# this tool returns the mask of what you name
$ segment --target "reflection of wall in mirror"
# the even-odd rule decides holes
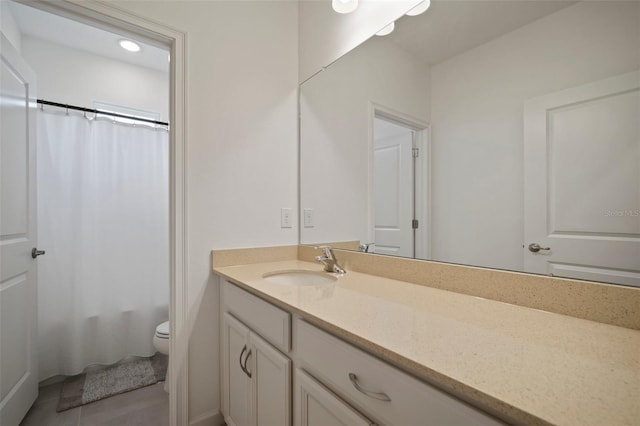
[[[302,230],[301,243],[312,244],[329,241],[358,240],[362,242],[372,242],[372,227],[370,209],[370,126],[372,122],[371,102],[378,104],[424,121],[429,122],[429,71],[428,67],[383,38],[373,38],[304,84],[300,96],[302,145],[301,150],[301,208],[314,208],[315,226]]]
[[[299,12],[299,81],[305,81],[323,67],[328,65],[366,40],[373,34],[403,15],[422,0],[360,0],[358,7],[354,12],[345,15],[337,13],[333,10],[328,0],[320,1],[312,0],[298,2]]]
[[[528,99],[624,73],[640,68],[640,52],[638,45],[640,38],[640,2],[582,2],[559,11],[485,44],[431,67],[432,138],[432,258],[436,260],[516,270],[523,270],[523,104]]]

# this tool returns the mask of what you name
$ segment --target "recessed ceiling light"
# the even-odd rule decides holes
[[[393,31],[395,27],[395,23],[393,21],[392,23],[386,26],[375,34],[378,36],[385,36],[389,34]]]
[[[425,12],[430,6],[430,0],[424,0],[416,6],[406,13],[406,15],[411,16],[416,16],[421,14]]]
[[[119,40],[119,45],[124,49],[131,52],[139,52],[141,49],[140,45],[132,41],[128,40]]]

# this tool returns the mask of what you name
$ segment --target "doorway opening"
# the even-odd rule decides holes
[[[370,191],[370,236],[372,243],[362,245],[364,251],[395,256],[424,259],[428,258],[429,252],[429,145],[427,124],[404,114],[376,105],[373,109],[371,130]]]
[[[169,64],[168,77],[163,92],[166,98],[163,121],[172,122],[164,150],[165,167],[164,178],[165,201],[164,238],[168,243],[164,251],[167,280],[164,290],[169,304],[168,313],[165,301],[164,315],[170,314],[172,336],[185,323],[186,311],[184,304],[186,289],[184,265],[185,242],[184,165],[184,34],[102,4],[77,4],[62,2],[23,2],[36,10],[49,12],[51,19],[62,17],[86,24],[93,28],[106,29],[123,37],[136,39],[141,42],[165,48],[164,63]],[[170,398],[171,424],[184,423],[187,414],[186,405],[186,345],[182,345],[180,360],[181,365],[173,369],[172,391]],[[29,95],[26,105],[29,117],[34,113],[36,102],[35,85],[29,85]],[[105,101],[125,108],[132,107],[139,109],[136,104],[103,97],[97,101]],[[80,119],[104,124],[104,118],[85,113]],[[72,116],[73,112],[64,110],[46,111],[54,115]],[[95,85],[107,85],[113,82],[95,76]],[[109,123],[115,128],[121,125],[143,127],[132,123]],[[73,102],[82,106],[91,108],[93,102]],[[177,346],[173,338],[170,351],[175,354]],[[64,100],[56,96],[46,96],[51,101]],[[118,75],[111,73],[112,80],[118,80]],[[168,62],[168,51],[171,55],[171,63]],[[128,309],[135,316],[136,309]],[[148,337],[153,339],[153,331]],[[35,345],[31,345],[31,350],[35,350]],[[136,87],[132,94],[141,88]],[[122,241],[123,247],[128,241]],[[41,89],[46,85],[40,84]],[[173,358],[172,363],[178,362]],[[50,248],[47,254],[52,253]],[[20,7],[27,6],[15,4]]]

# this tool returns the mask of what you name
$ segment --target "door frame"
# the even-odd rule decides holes
[[[410,128],[415,131],[415,143],[420,153],[419,157],[420,161],[415,162],[416,169],[415,173],[415,192],[422,195],[415,201],[416,216],[420,224],[415,235],[415,246],[414,259],[429,259],[431,248],[431,222],[430,208],[431,204],[431,150],[430,123],[375,102],[370,101],[368,119],[368,186],[367,191],[368,203],[368,241],[375,241],[374,230],[375,219],[374,215],[373,182],[374,157],[373,153],[374,143],[374,123],[376,116]]]
[[[187,288],[187,203],[187,131],[186,127],[187,101],[187,64],[186,55],[187,37],[185,33],[155,22],[108,4],[94,0],[15,0],[18,2],[57,15],[72,19],[91,26],[134,37],[156,46],[170,49],[169,90],[169,191],[170,291],[169,304],[171,340],[170,345],[169,372],[170,426],[188,425],[188,343],[187,316],[188,309]]]

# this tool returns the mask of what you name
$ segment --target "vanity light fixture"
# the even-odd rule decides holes
[[[408,16],[416,16],[421,14],[425,12],[430,6],[431,1],[429,0],[424,0],[409,11],[405,14]]]
[[[337,12],[337,13],[346,14],[353,12],[357,8],[358,4],[358,0],[332,0],[332,6],[333,10]]]
[[[376,33],[377,36],[385,36],[389,34],[394,31],[395,26],[395,22],[393,22],[386,26]]]
[[[141,49],[140,45],[132,41],[123,39],[119,41],[119,45],[124,49],[130,52],[139,52]]]

